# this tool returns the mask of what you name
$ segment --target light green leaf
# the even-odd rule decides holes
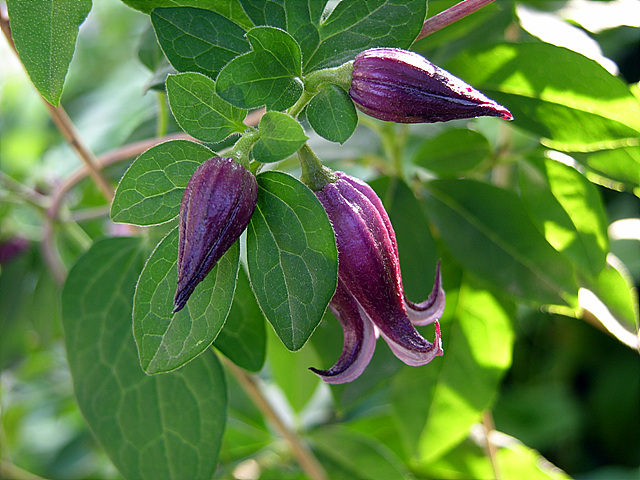
[[[616,182],[622,182],[623,186],[634,192],[636,196],[640,197],[640,146],[634,146],[594,152],[573,154],[576,160],[596,173]],[[608,182],[600,182],[606,186]]]
[[[288,349],[297,350],[303,346],[321,319],[335,291],[337,280],[337,253],[334,234],[325,211],[313,193],[298,180],[282,172],[270,171],[258,175],[258,202],[247,231],[247,259],[252,287],[262,311]]]
[[[204,355],[180,371],[167,375],[149,377],[141,370],[132,336],[130,315],[134,290],[143,262],[140,240],[133,238],[110,238],[95,243],[91,249],[80,258],[70,272],[62,294],[63,327],[68,360],[78,404],[92,431],[125,479],[210,479],[214,473],[226,419],[226,385],[222,369],[212,352]]]
[[[249,371],[259,371],[264,363],[266,352],[266,341],[265,320],[253,294],[247,275],[243,268],[239,268],[234,299],[228,316],[223,328],[214,342],[214,346],[237,365]]]
[[[306,108],[306,114],[308,122],[316,132],[325,139],[343,144],[353,133],[357,124],[357,113],[354,105],[348,94],[343,89],[336,85],[329,84],[325,86],[315,95]]]
[[[354,58],[360,52],[373,47],[387,47],[408,48],[413,42],[422,28],[426,14],[426,2],[422,0],[342,0],[336,7],[327,19],[319,25],[320,42],[316,49],[305,57],[305,73],[324,68],[337,66]]]
[[[232,104],[242,108],[255,108],[265,105],[268,109],[283,110],[293,105],[302,93],[301,51],[295,39],[283,30],[271,27],[257,27],[248,31],[246,35],[252,47],[252,51],[238,57],[227,64],[221,71],[216,81],[216,87],[218,95]]]
[[[581,269],[591,275],[597,275],[605,266],[607,252],[609,251],[606,219],[603,205],[596,189],[586,178],[573,168],[552,160],[531,159],[530,163],[522,163],[519,174],[521,195],[530,214],[539,225],[549,243],[557,250],[565,254]]]
[[[133,307],[133,330],[141,365],[147,374],[167,372],[179,368],[199,355],[211,345],[222,328],[230,309],[233,298],[239,262],[239,249],[237,241],[218,262],[214,268],[196,288],[183,309],[176,313],[172,313],[177,281],[178,228],[175,228],[160,242],[147,261],[136,286]]]
[[[426,185],[430,194],[425,200],[428,216],[437,226],[446,245],[459,263],[497,288],[517,298],[538,304],[547,304],[576,306],[577,285],[572,265],[564,256],[552,248],[531,220],[522,201],[513,193],[484,183],[468,180],[433,180]]]
[[[204,142],[215,143],[220,142],[233,133],[242,133],[247,127],[243,122],[247,111],[236,107],[221,99],[215,92],[215,84],[213,80],[199,73],[183,73],[176,75],[168,75],[166,83],[168,100],[172,113],[183,130],[195,138]]]
[[[444,355],[427,366],[416,368],[404,368],[393,380],[392,403],[402,429],[406,450],[409,455],[417,455],[422,461],[427,462],[437,458],[466,438],[472,425],[480,420],[481,412],[492,404],[502,376],[511,363],[511,354],[514,336],[511,320],[515,315],[514,305],[500,300],[463,277],[458,290],[455,286],[454,271],[445,268],[443,272],[444,286],[447,296],[446,312],[441,320]]]
[[[640,103],[631,93],[626,85],[594,61],[570,50],[541,43],[512,43],[503,44],[479,51],[469,51],[461,54],[446,65],[447,69],[487,95],[509,108],[514,116],[514,123],[543,137],[543,142],[550,147],[565,151],[590,151],[639,145],[640,132]]]
[[[275,162],[286,158],[293,154],[305,143],[308,138],[299,122],[290,116],[284,113],[271,111],[264,114],[261,119],[259,125],[259,129],[260,137],[253,147],[253,155],[256,160],[263,163]]]
[[[136,159],[122,177],[116,190],[111,208],[111,219],[116,222],[146,226],[167,222],[179,214],[181,199],[186,185],[198,166],[216,154],[202,145],[184,140],[172,140],[152,147]]]
[[[79,27],[84,21],[93,6],[91,0],[53,0],[43,1],[21,0],[7,0],[12,36],[21,61],[35,86],[44,98],[54,106],[58,106],[63,89],[64,82],[74,51]]]
[[[450,129],[435,137],[425,140],[418,148],[413,157],[413,162],[418,165],[441,175],[454,175],[459,172],[465,172],[473,169],[489,157],[491,153],[491,147],[487,139],[481,134],[472,130],[464,129]]]
[[[157,8],[152,11],[151,17],[158,41],[167,58],[176,70],[180,72],[195,71],[214,78],[222,68],[235,57],[249,50],[249,44],[245,36],[245,30],[237,24],[214,11],[188,7],[178,7],[176,8]]]

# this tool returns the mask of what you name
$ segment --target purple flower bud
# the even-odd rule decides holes
[[[180,213],[177,290],[174,300],[174,312],[181,310],[196,287],[206,276],[247,227],[257,202],[257,180],[245,167],[230,158],[215,157],[208,160],[198,167],[188,183],[183,195]]]
[[[337,363],[329,370],[311,369],[329,383],[342,383],[350,381],[360,375],[370,360],[374,349],[376,332],[380,333],[396,356],[409,365],[416,366],[425,364],[443,353],[441,345],[438,320],[444,309],[444,292],[441,285],[439,264],[436,274],[436,282],[428,299],[419,305],[406,300],[403,290],[396,239],[392,226],[379,198],[367,184],[340,172],[335,172],[338,179],[335,183],[330,183],[315,193],[326,211],[334,229],[339,255],[338,286],[330,306],[342,324],[345,337],[343,351]],[[418,333],[412,324],[423,325],[435,322],[436,339],[432,344]]]
[[[349,95],[361,111],[377,119],[399,123],[429,123],[482,116],[496,116],[506,120],[514,119],[509,111],[453,75],[433,64],[417,53],[393,48],[374,48],[360,53],[355,58]]]

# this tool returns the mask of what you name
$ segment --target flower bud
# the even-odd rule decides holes
[[[374,48],[360,53],[355,58],[349,95],[361,111],[377,119],[399,123],[429,123],[482,116],[496,116],[506,120],[514,119],[509,111],[453,75],[433,64],[417,53],[393,48]]]
[[[208,160],[198,167],[188,183],[182,198],[180,213],[177,290],[174,300],[174,312],[181,310],[196,287],[206,276],[247,227],[257,202],[257,180],[245,167],[230,158],[215,157]]]

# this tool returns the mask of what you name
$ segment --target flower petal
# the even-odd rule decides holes
[[[445,293],[442,287],[442,283],[440,265],[440,261],[438,261],[436,269],[436,277],[433,288],[428,298],[424,301],[418,304],[411,302],[404,294],[404,301],[408,316],[411,322],[415,325],[428,325],[441,317],[445,307]]]
[[[310,370],[319,375],[328,384],[338,384],[350,382],[360,376],[370,361],[375,350],[376,336],[374,326],[356,301],[339,281],[336,292],[331,302],[331,309],[342,324],[344,335],[344,343],[342,352],[337,362],[329,370],[321,370],[311,367]]]
[[[399,334],[390,335],[381,329],[381,335],[387,343],[395,356],[409,366],[419,366],[427,364],[437,356],[443,355],[439,322],[435,320],[435,339],[433,343],[427,341],[411,326],[413,333],[406,331]]]

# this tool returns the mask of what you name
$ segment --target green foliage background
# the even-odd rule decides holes
[[[640,472],[640,364],[638,353],[617,338],[637,337],[640,272],[640,98],[637,44],[640,32],[622,13],[605,30],[590,26],[584,14],[618,2],[589,2],[573,14],[561,9],[572,2],[499,1],[410,46],[510,109],[516,120],[510,124],[491,118],[427,125],[392,125],[357,114],[339,86],[325,86],[302,114],[302,125],[275,110],[262,117],[253,159],[283,172],[260,173],[260,208],[239,250],[234,247],[196,292],[190,310],[169,319],[156,315],[170,300],[175,218],[184,186],[199,163],[233,144],[250,109],[266,104],[279,111],[292,106],[303,92],[299,77],[347,61],[364,49],[389,42],[408,47],[422,24],[424,1],[342,1],[334,22],[320,21],[324,2],[173,0],[147,2],[106,0],[91,4],[60,1],[54,23],[75,50],[43,48],[39,65],[28,58],[29,41],[16,43],[33,85],[5,41],[0,46],[0,246],[26,239],[19,255],[3,259],[0,277],[1,478],[31,478],[29,472],[47,478],[231,478],[254,461],[264,478],[303,479],[306,475],[220,359],[224,357],[259,376],[269,400],[314,453],[331,478],[492,478],[497,475],[483,445],[483,427],[495,422],[493,441],[500,478],[636,479]],[[411,300],[423,300],[431,288],[436,261],[441,257],[448,306],[441,321],[445,355],[422,368],[405,367],[381,342],[366,372],[354,383],[328,388],[307,367],[329,367],[341,351],[342,331],[330,312],[317,324],[335,285],[336,259],[327,222],[310,192],[295,179],[301,174],[293,153],[307,140],[325,164],[367,180],[383,199],[397,234],[404,285]],[[53,125],[35,87],[51,102],[62,104],[93,151],[102,159],[123,146],[185,131],[206,145],[176,138],[106,167],[106,174],[118,187],[113,204],[108,206],[91,180],[81,181],[65,198],[56,221],[46,220],[55,193],[80,165],[76,155]],[[289,255],[279,277],[308,269],[308,281],[292,292],[260,274],[271,255]],[[228,59],[209,37],[192,37],[188,56],[177,41],[186,26],[227,32]],[[8,1],[18,20],[13,37],[33,40],[27,1]],[[589,40],[608,57],[595,62],[576,51]],[[614,322],[581,296],[579,287],[594,293],[605,305]],[[305,307],[278,312],[268,305],[275,298]],[[544,32],[559,31],[579,42],[562,46]],[[432,0],[428,6],[429,17],[457,2]],[[275,57],[284,63],[282,69],[249,71],[253,65],[271,66]],[[51,246],[62,267],[58,273],[47,262]],[[209,9],[179,12],[178,4]],[[55,278],[68,274],[64,289]],[[388,26],[374,35],[370,25]]]

